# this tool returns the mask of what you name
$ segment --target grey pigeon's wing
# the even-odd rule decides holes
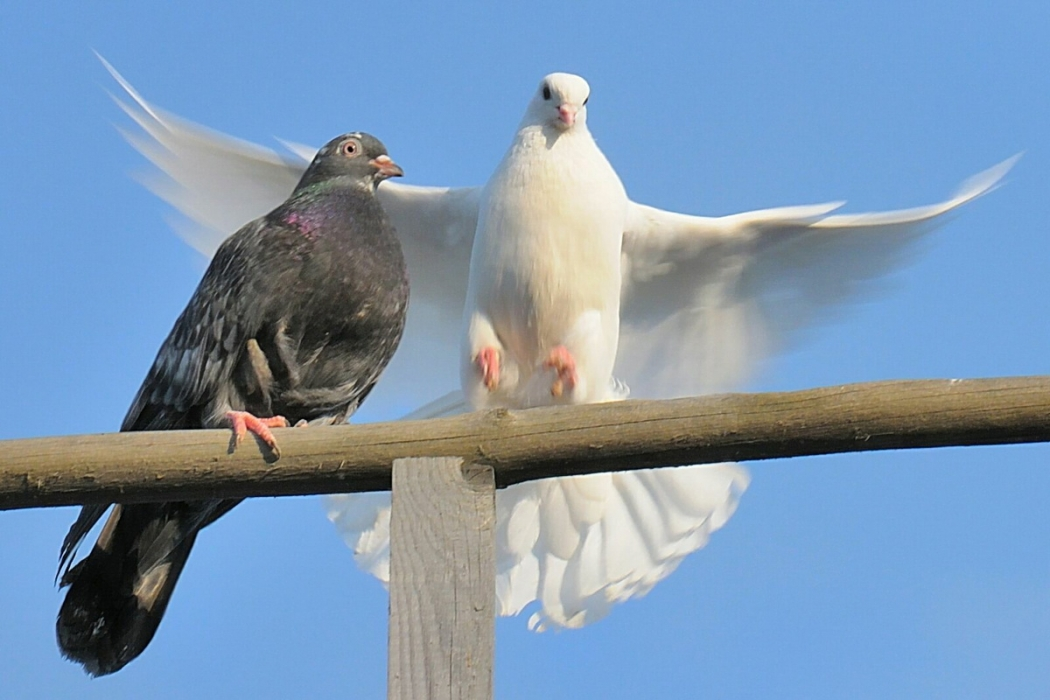
[[[71,526],[61,545],[59,564],[55,580],[63,579],[70,566],[80,544],[101,517],[109,508],[110,504],[88,504],[83,506],[76,520]]]
[[[241,230],[238,235],[221,246],[193,295],[161,347],[121,426],[121,431],[186,429],[215,427],[235,392],[248,390],[244,379],[235,380],[232,375],[248,341],[256,336],[263,324],[265,308],[258,302],[275,292],[285,277],[271,270],[275,255],[261,255],[252,248],[262,248],[258,234],[269,225],[260,219]],[[287,269],[295,271],[296,263],[286,260]],[[259,392],[268,393],[269,387],[258,386]]]
[[[898,211],[848,215],[827,215],[837,204],[764,210],[716,218],[682,215],[631,202],[623,244],[623,282],[620,341],[615,373],[631,387],[632,396],[657,398],[690,395],[735,388],[748,379],[763,359],[782,349],[795,331],[832,313],[836,306],[853,299],[901,262],[909,244],[946,221],[945,214],[995,188],[1019,155],[967,180],[953,198],[937,204]]]
[[[227,245],[220,254],[224,258],[209,268],[194,295],[169,334],[131,405],[121,427],[121,431],[199,428],[202,420],[201,406],[231,374],[238,345],[256,329],[244,327],[243,319],[252,316],[244,311],[253,305],[241,293],[247,266],[237,263],[238,249]],[[108,508],[109,504],[90,504],[84,506],[64,539],[60,552],[59,577],[65,576],[80,544]],[[255,222],[256,229],[263,224]]]
[[[481,188],[420,187],[384,181],[377,194],[398,234],[407,261],[412,293],[407,323],[401,344],[368,403],[374,408],[393,408],[388,387],[397,387],[397,406],[404,410],[459,387],[457,353],[461,320]],[[146,101],[113,68],[103,62],[134,103],[117,102],[142,130],[123,135],[158,168],[143,178],[145,185],[189,219],[172,224],[180,235],[204,254],[210,256],[227,236],[248,221],[267,213],[287,198],[314,155],[314,149],[286,142],[287,155],[221,134],[158,109]]]

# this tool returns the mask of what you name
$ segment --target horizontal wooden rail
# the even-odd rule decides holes
[[[493,467],[497,487],[553,476],[726,461],[741,461],[858,451],[1050,441],[1050,376],[994,379],[897,381],[847,385],[786,393],[730,394],[664,401],[634,401],[522,411],[491,410],[443,419],[274,431],[283,451],[280,461],[271,464],[248,442],[234,454],[228,454],[229,431],[215,430],[124,433],[0,441],[0,509],[97,503],[312,494],[390,489],[392,462],[401,457],[460,457],[471,464]]]

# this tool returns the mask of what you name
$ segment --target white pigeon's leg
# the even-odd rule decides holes
[[[617,320],[615,314],[590,309],[580,314],[565,334],[543,349],[540,364],[533,373],[522,395],[527,396],[527,405],[579,404],[605,401],[615,397],[609,396],[612,381],[611,377],[616,350]]]
[[[572,391],[577,384],[578,378],[575,359],[571,352],[563,345],[559,345],[552,349],[543,366],[555,370],[555,376],[551,388],[551,395],[555,397],[561,397],[566,390]]]
[[[475,358],[474,363],[481,376],[482,382],[490,392],[496,389],[499,383],[500,367],[500,354],[496,347],[492,346],[485,346],[479,350]]]
[[[487,316],[479,311],[474,311],[470,318],[461,368],[461,382],[464,395],[468,403],[476,408],[481,408],[504,404],[501,398],[516,387],[518,374],[516,365],[509,357],[493,325]]]

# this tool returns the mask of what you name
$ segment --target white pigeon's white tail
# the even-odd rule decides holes
[[[385,492],[326,495],[322,500],[328,517],[353,552],[356,563],[363,570],[379,579],[385,587],[389,582],[391,493]],[[421,420],[458,415],[470,410],[461,392],[453,391],[404,416],[401,420]]]
[[[552,628],[577,628],[605,617],[613,605],[644,594],[674,570],[685,556],[706,545],[711,534],[729,521],[750,481],[749,473],[741,466],[729,463],[546,479],[518,484],[496,492],[497,603],[500,616],[516,615],[536,600],[540,608],[529,619],[529,628],[536,631]],[[358,565],[386,585],[389,581],[390,492],[328,496],[324,499],[328,516],[353,552]],[[408,415],[405,419],[422,419],[454,415],[469,410],[461,393],[453,392]]]
[[[549,479],[518,484],[497,493],[497,601],[501,615],[515,615],[535,600],[540,606],[527,623],[534,632],[557,628],[578,628],[605,617],[615,604],[646,594],[656,583],[670,575],[687,555],[706,545],[711,533],[723,526],[732,515],[751,478],[742,466],[728,463]]]

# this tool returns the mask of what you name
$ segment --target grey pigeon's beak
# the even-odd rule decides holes
[[[388,155],[381,155],[369,161],[378,171],[380,175],[386,178],[397,176],[403,176],[403,171]]]

